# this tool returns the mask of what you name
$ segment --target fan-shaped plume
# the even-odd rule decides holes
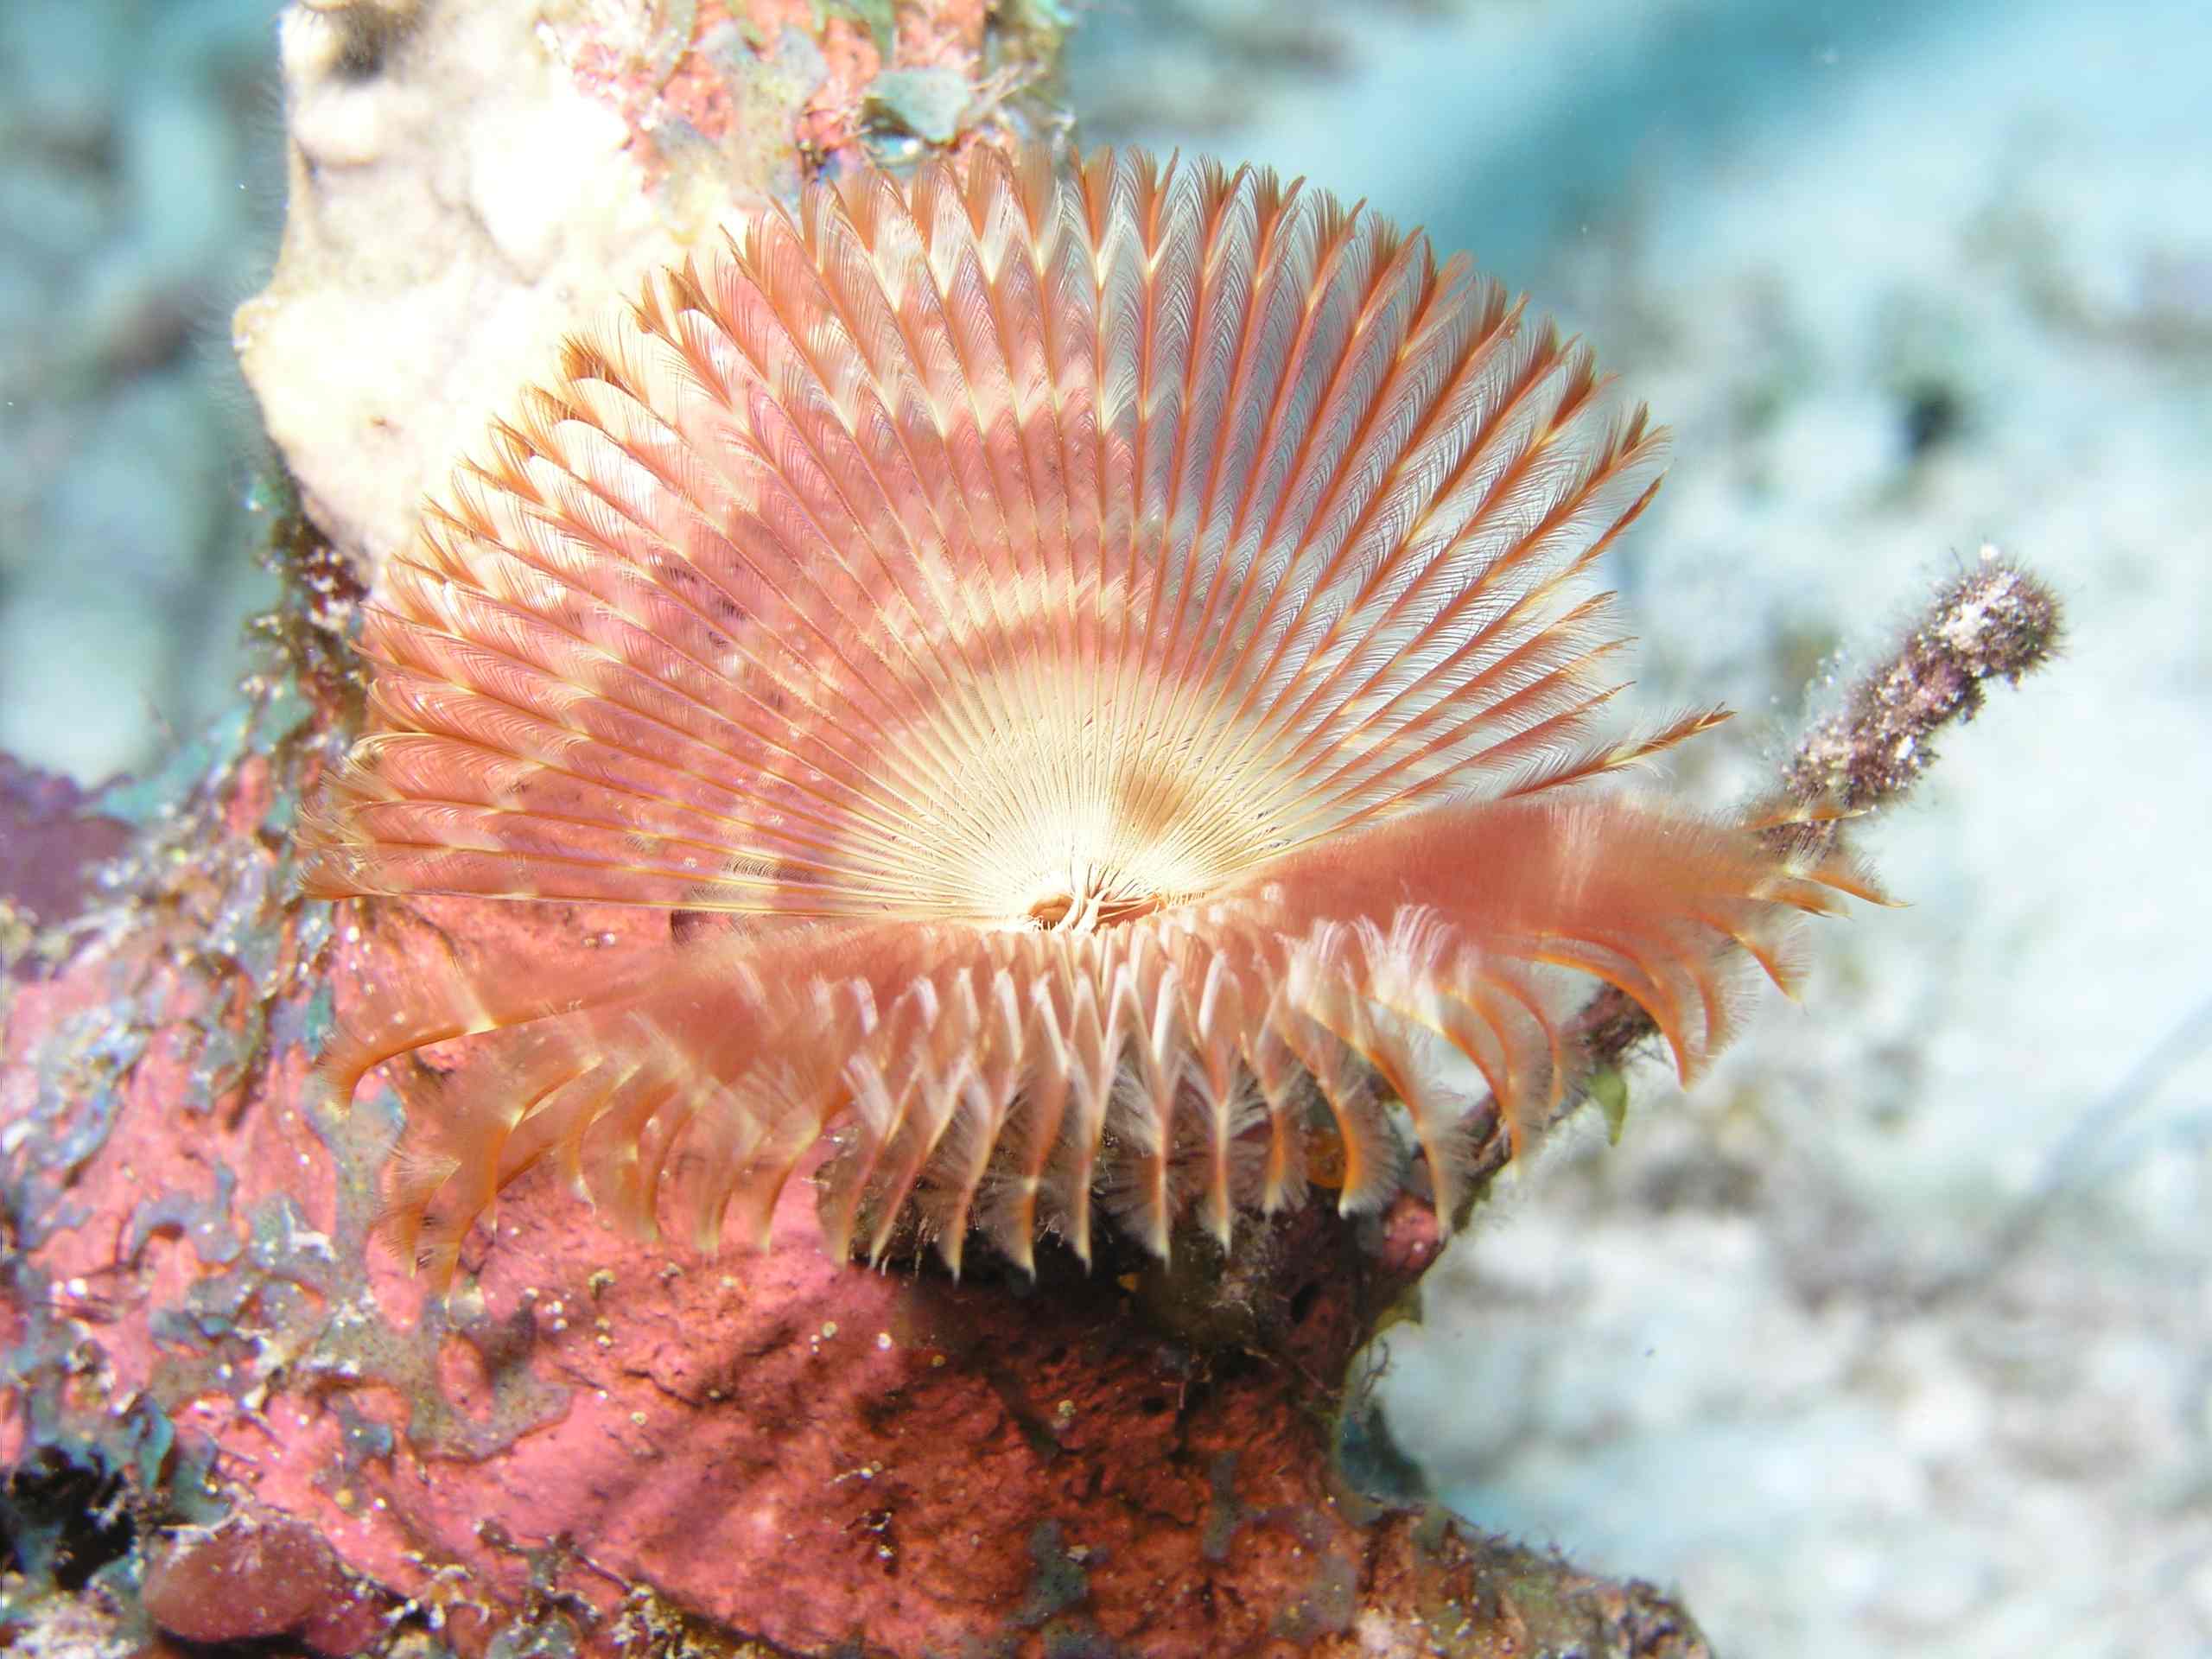
[[[372,1063],[466,1032],[487,1052],[435,1087],[417,1077],[391,1202],[397,1225],[442,1270],[501,1185],[549,1157],[616,1217],[651,1228],[675,1180],[710,1248],[733,1202],[759,1228],[791,1175],[817,1157],[832,1236],[879,1255],[917,1217],[955,1267],[972,1227],[1023,1262],[1048,1232],[1086,1253],[1100,1209],[1160,1252],[1185,1212],[1227,1240],[1238,1211],[1290,1204],[1325,1176],[1347,1210],[1380,1204],[1420,1166],[1447,1217],[1465,1178],[1469,1116],[1487,1088],[1518,1140],[1543,1122],[1577,1066],[1559,1020],[1563,971],[1610,981],[1651,1012],[1687,1077],[1724,1037],[1732,944],[1780,976],[1778,922],[1857,884],[1840,866],[1787,869],[1750,834],[1588,786],[1720,717],[1694,712],[1634,741],[1592,736],[1622,642],[1582,575],[1656,487],[1662,438],[1605,397],[1589,356],[1421,238],[1271,175],[1103,153],[1079,167],[984,150],[900,182],[864,175],[747,224],[715,257],[654,279],[631,317],[568,357],[386,574],[362,645],[375,665],[370,728],[303,830],[312,891],[618,902],[758,918],[677,944],[626,982],[552,985],[521,961],[379,1012],[330,1062],[346,1091]]]

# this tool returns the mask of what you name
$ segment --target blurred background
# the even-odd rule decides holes
[[[275,586],[242,550],[257,544],[243,505],[264,464],[256,416],[229,352],[229,310],[265,280],[283,218],[283,125],[274,49],[275,0],[0,0],[0,752],[91,782],[148,765],[226,706],[243,665],[241,620],[275,598]]]
[[[1430,1276],[1427,1324],[1389,1338],[1383,1417],[1435,1491],[1477,1522],[1680,1590],[1726,1655],[2212,1654],[2212,10],[2197,0],[1806,3],[1802,0],[1424,0],[1311,7],[1257,0],[1096,0],[1073,36],[1069,89],[1087,142],[1136,140],[1265,162],[1430,229],[1580,330],[1677,434],[1674,476],[1614,565],[1643,645],[1636,697],[1649,709],[1721,698],[1742,716],[1677,767],[1678,781],[1722,804],[1758,785],[1829,683],[1887,645],[1923,593],[1994,543],[2038,568],[2069,604],[2069,658],[1955,734],[1923,795],[1860,843],[1907,907],[1818,929],[1802,1007],[1765,997],[1749,1037],[1687,1098],[1645,1066],[1617,1148],[1594,1128],[1565,1136]],[[149,765],[226,703],[243,664],[238,620],[273,591],[245,555],[262,456],[250,401],[228,360],[228,310],[264,276],[282,218],[273,0],[0,0],[0,749],[87,781]]]

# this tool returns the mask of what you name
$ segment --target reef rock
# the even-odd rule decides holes
[[[976,0],[877,6],[733,0],[303,0],[285,11],[279,32],[287,111],[289,207],[278,264],[268,288],[237,310],[234,343],[268,427],[316,524],[369,573],[406,537],[424,498],[445,493],[458,459],[480,451],[489,421],[509,410],[518,388],[547,375],[565,332],[592,323],[636,292],[647,271],[680,261],[728,215],[765,195],[792,196],[805,174],[916,143],[873,86],[879,73],[944,72],[974,88],[947,141],[1011,118],[1011,95],[1051,77],[1058,34],[993,20]]]

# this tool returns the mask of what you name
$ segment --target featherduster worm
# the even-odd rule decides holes
[[[343,1096],[378,1061],[465,1034],[478,1049],[448,1077],[408,1067],[409,1121],[388,1202],[404,1245],[442,1274],[503,1185],[546,1160],[613,1216],[645,1230],[679,1206],[709,1250],[733,1208],[759,1234],[792,1174],[812,1171],[832,1246],[880,1256],[916,1225],[957,1270],[972,1229],[1024,1264],[1055,1234],[1087,1258],[1102,1214],[1159,1253],[1186,1217],[1227,1242],[1240,1211],[1278,1210],[1325,1185],[1349,1212],[1421,1183],[1447,1224],[1465,1187],[1474,1116],[1487,1090],[1517,1147],[1550,1116],[1579,1065],[1560,1010],[1578,976],[1610,982],[1649,1012],[1687,1079],[1726,1039],[1735,946],[1784,983],[1783,922],[1866,885],[1840,858],[1781,855],[1753,832],[1611,790],[1601,779],[1721,719],[1695,711],[1638,737],[1592,737],[1622,640],[1584,575],[1656,489],[1662,435],[1606,397],[1590,356],[1423,238],[1268,174],[1103,153],[1081,164],[984,149],[899,181],[862,174],[751,220],[711,257],[655,277],[626,321],[568,353],[385,574],[361,642],[374,667],[368,728],[302,830],[311,892],[607,902],[732,917],[586,980],[518,961],[448,984],[384,987],[326,1063]]]

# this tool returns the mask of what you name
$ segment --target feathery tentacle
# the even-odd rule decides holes
[[[956,1270],[974,1230],[1027,1265],[1038,1236],[1058,1234],[1087,1258],[1100,1213],[1161,1253],[1186,1219],[1229,1242],[1239,1217],[1330,1187],[1347,1211],[1380,1205],[1420,1168],[1447,1216],[1466,1188],[1473,1108],[1487,1090],[1518,1152],[1557,1109],[1579,1064],[1559,1011],[1575,976],[1611,982],[1649,1010],[1687,1079],[1726,1037],[1736,949],[1788,987],[1781,924],[1872,887],[1840,860],[1797,869],[1752,835],[1589,785],[1717,721],[1702,710],[1627,740],[1597,734],[1621,640],[1586,574],[1656,488],[1665,439],[1611,396],[1589,353],[1418,236],[1268,173],[1103,152],[1077,165],[986,149],[898,181],[861,175],[746,222],[711,256],[658,276],[611,331],[569,345],[556,383],[531,393],[385,574],[361,642],[375,667],[369,728],[302,831],[311,892],[601,901],[755,918],[743,930],[680,938],[631,972],[556,985],[524,963],[381,998],[327,1064],[344,1093],[373,1065],[457,1037],[483,1050],[450,1074],[402,1068],[410,1124],[391,1193],[395,1233],[442,1274],[503,1186],[549,1160],[614,1217],[648,1230],[672,1209],[711,1247],[728,1211],[755,1234],[794,1173],[812,1168],[831,1245],[875,1257],[927,1237]]]

